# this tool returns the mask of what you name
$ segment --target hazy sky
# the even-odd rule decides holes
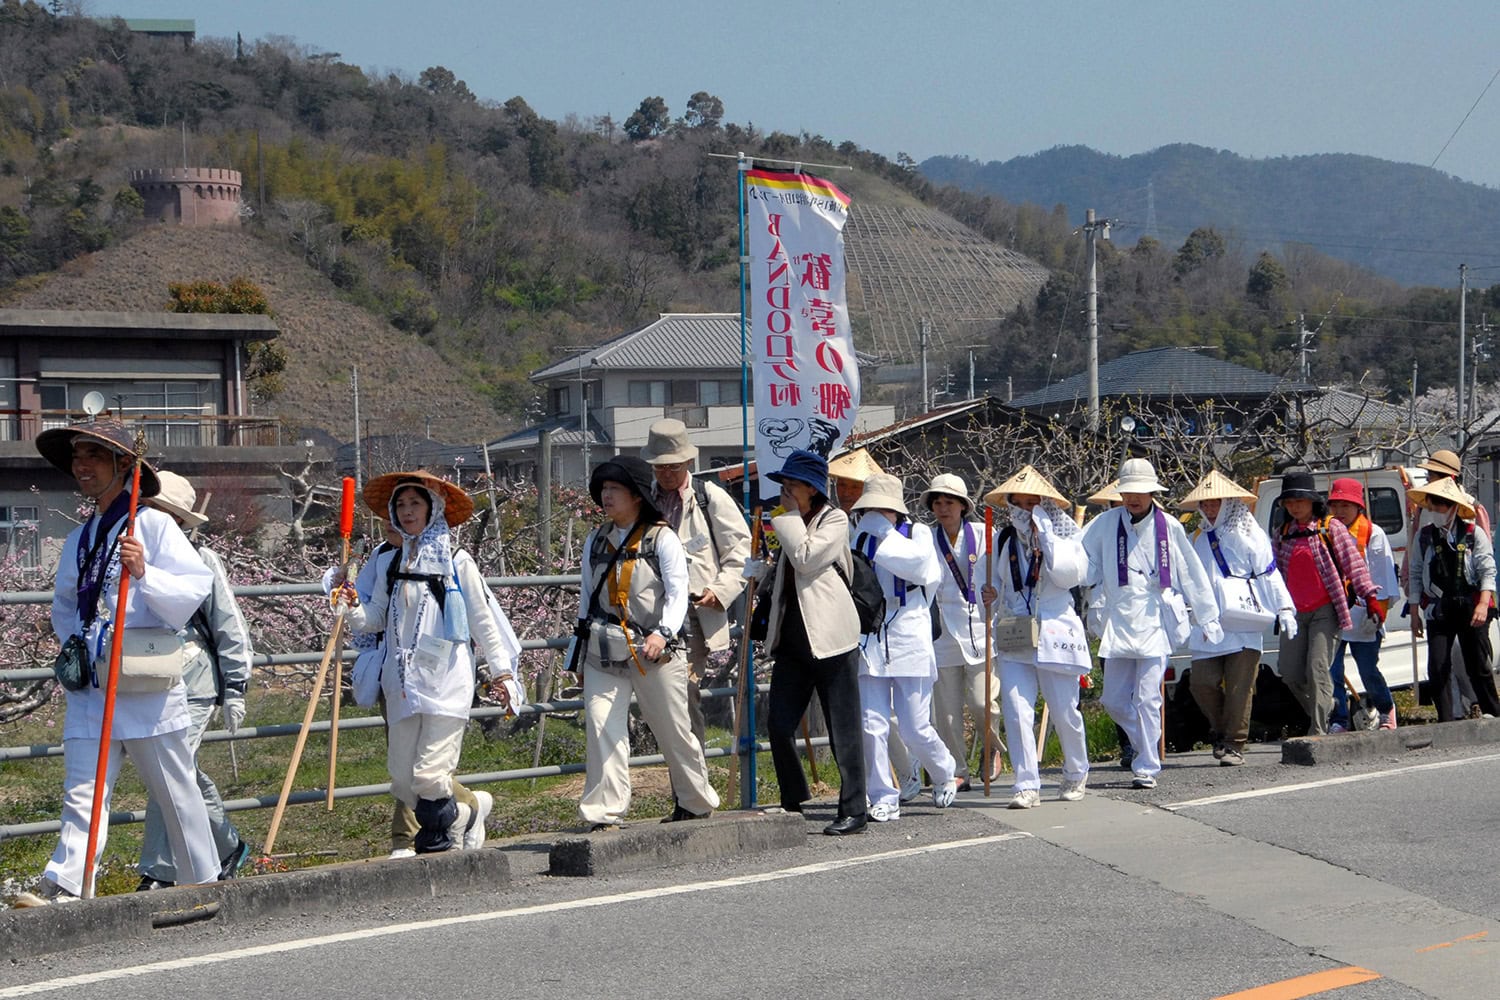
[[[87,0],[90,13],[142,17],[194,17],[200,36],[291,36],[312,51],[332,51],[367,70],[404,72],[412,78],[430,65],[446,65],[483,100],[521,96],[544,117],[612,115],[620,122],[647,96],[662,95],[676,117],[693,91],[705,90],[722,98],[728,120],[767,130],[817,133],[895,157],[963,154],[982,160],[1005,159],[1062,144],[1080,144],[1126,156],[1173,142],[1190,142],[1258,157],[1346,151],[1436,167],[1464,179],[1500,188],[1500,82],[1488,92],[1445,151],[1444,145],[1500,68],[1500,6],[1493,0],[1332,0],[1066,3],[953,0],[919,4],[872,0],[758,4],[665,0],[395,3],[388,0],[241,0],[216,6],[181,0]]]

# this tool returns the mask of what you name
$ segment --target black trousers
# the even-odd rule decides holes
[[[1500,703],[1491,669],[1492,652],[1488,638],[1488,625],[1476,628],[1467,623],[1450,627],[1446,618],[1434,618],[1427,623],[1428,673],[1440,721],[1449,721],[1454,718],[1447,693],[1452,669],[1452,645],[1456,638],[1462,653],[1465,668],[1482,711],[1491,716],[1500,717]]]
[[[838,817],[865,816],[867,807],[863,746],[863,721],[857,678],[859,648],[828,658],[816,659],[805,649],[788,648],[784,641],[778,650],[770,684],[768,722],[769,740],[783,808],[797,807],[811,796],[796,745],[801,722],[815,690],[818,694],[840,780]]]

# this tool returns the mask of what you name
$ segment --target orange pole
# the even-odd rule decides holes
[[[111,639],[110,656],[105,691],[105,697],[84,864],[82,899],[94,898],[94,858],[101,826],[103,801],[110,751],[112,727],[128,598],[130,575],[122,561]],[[133,477],[124,538],[133,537],[140,489],[140,462],[138,454],[133,460]]]
[[[340,631],[333,662],[333,679],[331,721],[326,799],[326,810],[334,810],[334,796],[336,781],[336,763],[338,747],[342,678],[342,631]],[[342,562],[346,578],[350,570],[350,542],[354,521],[355,495],[355,480],[351,477],[344,477],[342,484],[340,531],[342,538]]]

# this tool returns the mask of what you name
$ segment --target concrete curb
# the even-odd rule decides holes
[[[709,819],[663,824],[654,822],[627,826],[620,830],[579,835],[558,840],[549,853],[549,875],[582,877],[622,873],[805,845],[808,825],[801,814],[737,812],[717,815]]]
[[[1500,719],[1455,720],[1456,721],[1381,731],[1370,731],[1290,738],[1282,742],[1282,763],[1309,766],[1324,764],[1350,763],[1397,755],[1407,751],[1426,749],[1444,749],[1500,743]]]
[[[0,954],[19,958],[48,954],[87,945],[147,938],[156,930],[209,920],[222,924],[243,923],[280,915],[330,913],[357,903],[492,891],[505,888],[510,882],[510,861],[501,850],[484,849],[476,851],[448,852],[402,860],[372,859],[279,873],[239,878],[214,884],[126,894],[45,907],[0,910]]]

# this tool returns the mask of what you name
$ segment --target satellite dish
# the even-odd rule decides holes
[[[91,391],[84,396],[81,404],[84,411],[92,421],[95,416],[104,410],[106,401],[104,395],[98,391]]]

